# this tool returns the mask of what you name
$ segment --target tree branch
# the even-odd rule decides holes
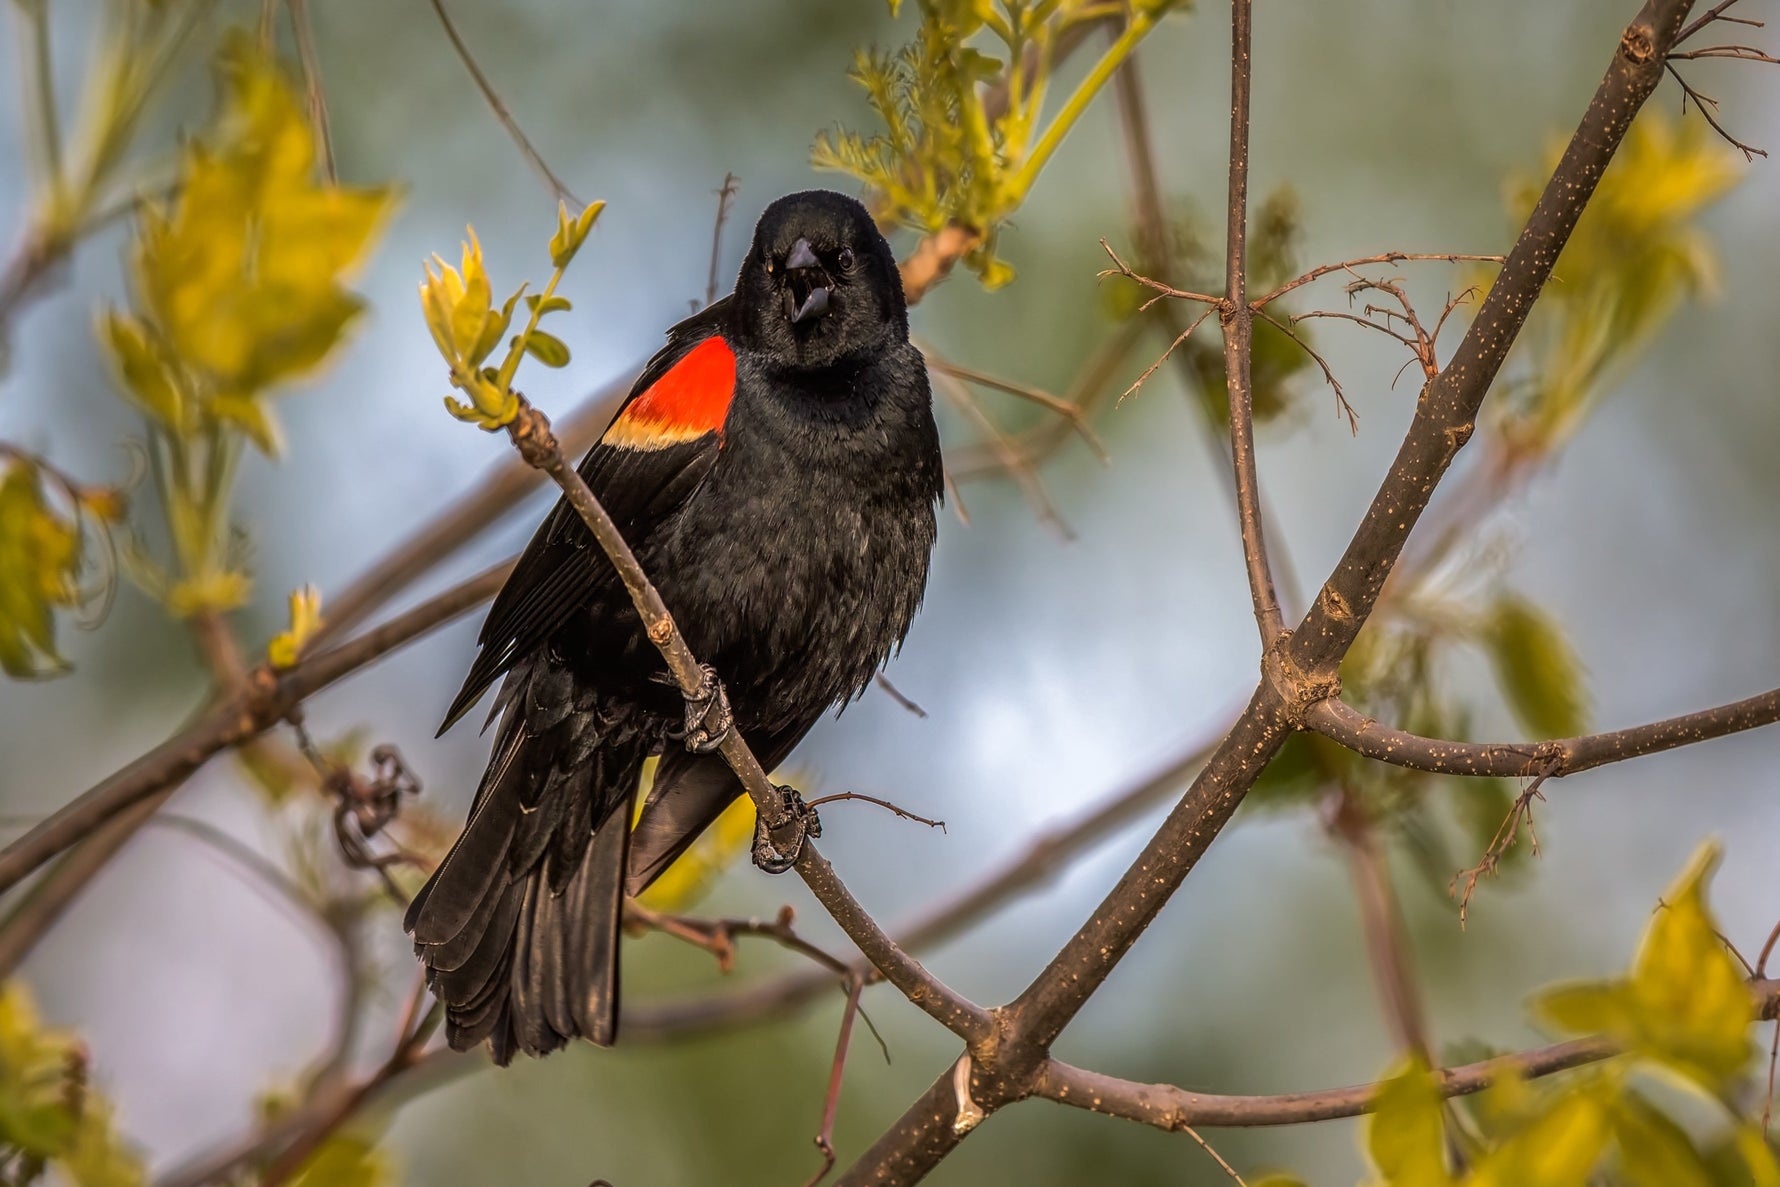
[[[1273,1127],[1359,1116],[1374,1111],[1381,1083],[1279,1095],[1226,1095],[1192,1092],[1172,1085],[1132,1082],[1050,1059],[1035,1082],[1032,1095],[1169,1130],[1191,1127]],[[1433,1071],[1439,1093],[1446,1098],[1478,1093],[1506,1074],[1536,1079],[1617,1056],[1622,1051],[1609,1038],[1589,1037]],[[1754,1020],[1768,1020],[1780,1013],[1780,981],[1756,978],[1750,984],[1755,1000]]]
[[[1179,804],[1087,922],[1013,1003],[999,1012],[999,1042],[974,1053],[970,1087],[975,1106],[988,1112],[1030,1094],[1053,1040],[1094,993],[1185,878],[1311,705],[1334,693],[1340,661],[1369,614],[1406,538],[1452,459],[1468,438],[1478,409],[1586,202],[1639,107],[1661,79],[1663,58],[1691,5],[1690,0],[1649,0],[1628,29],[1574,137],[1451,365],[1427,386],[1399,454],[1335,572],[1288,643],[1264,652],[1261,685]],[[940,1078],[838,1183],[843,1186],[868,1183],[912,1183],[924,1177],[967,1133],[949,1076]],[[1246,37],[1234,35],[1234,75],[1248,69]],[[1246,25],[1246,0],[1233,0],[1233,25]]]
[[[1780,722],[1780,688],[1735,702],[1616,731],[1533,743],[1477,743],[1428,738],[1384,725],[1360,713],[1335,696],[1319,701],[1306,712],[1304,726],[1365,757],[1401,767],[1441,774],[1483,777],[1528,777],[1551,765],[1550,777],[1559,777],[1640,756],[1656,753]]]
[[[1251,367],[1253,314],[1246,297],[1247,194],[1248,190],[1252,14],[1251,0],[1234,0],[1232,7],[1232,71],[1226,259],[1226,290],[1219,316],[1223,334],[1232,454],[1240,529],[1253,607],[1263,650],[1275,647],[1284,633],[1283,620],[1267,556],[1254,444]]]
[[[0,852],[0,893],[5,893],[50,858],[100,828],[115,815],[151,797],[159,803],[214,755],[260,734],[288,715],[301,701],[488,600],[504,581],[511,562],[490,569],[347,643],[309,658],[281,674],[263,665],[253,670],[241,691],[223,699],[202,714],[196,722],[58,810]]]

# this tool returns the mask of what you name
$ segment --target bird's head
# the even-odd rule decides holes
[[[905,300],[894,256],[865,207],[853,198],[831,191],[813,190],[788,195],[772,203],[761,216],[736,285],[736,312],[739,333],[751,344],[790,369],[822,369],[865,357],[886,344],[908,338]]]

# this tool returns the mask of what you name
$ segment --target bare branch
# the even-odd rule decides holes
[[[1104,464],[1111,459],[1078,405],[1035,387],[1017,383],[947,360],[930,350],[924,349],[929,366],[960,380],[1015,396],[1055,413],[1082,439]]]
[[[1344,391],[1325,358],[1311,346],[1287,324],[1264,312],[1257,311],[1255,315],[1262,318],[1285,335],[1310,357],[1320,369],[1327,383],[1335,393],[1338,414],[1344,417],[1350,425],[1350,432],[1357,435],[1358,430],[1357,413],[1346,397]]]
[[[1146,1084],[1121,1079],[1050,1060],[1033,1086],[1033,1095],[1168,1130],[1193,1126],[1211,1128],[1275,1127],[1357,1116],[1374,1111],[1382,1083],[1291,1094],[1246,1096],[1191,1092],[1168,1084]],[[1436,1087],[1445,1099],[1480,1092],[1505,1074],[1537,1079],[1613,1057],[1621,1052],[1608,1038],[1585,1038],[1433,1071]],[[1780,1010],[1780,981],[1756,979],[1751,982],[1757,1020],[1773,1019]]]
[[[1231,448],[1240,531],[1254,612],[1263,651],[1274,648],[1284,636],[1285,628],[1266,548],[1254,439],[1252,375],[1253,312],[1247,302],[1247,225],[1252,17],[1252,0],[1234,0],[1232,7],[1232,71],[1226,257],[1226,293],[1218,314],[1223,334]]]
[[[1249,301],[1250,307],[1257,312],[1286,294],[1325,276],[1338,272],[1352,273],[1355,268],[1368,265],[1426,261],[1503,263],[1507,257],[1498,255],[1451,253],[1409,253],[1393,251],[1319,266],[1291,280],[1284,283],[1262,296]]]
[[[1334,693],[1339,662],[1362,626],[1435,486],[1470,433],[1478,409],[1602,173],[1638,110],[1661,79],[1664,57],[1691,6],[1690,0],[1650,0],[1627,29],[1593,101],[1453,361],[1425,391],[1399,454],[1335,572],[1288,643],[1264,652],[1262,684],[1182,800],[1094,913],[1022,994],[1000,1012],[1000,1040],[975,1063],[971,1098],[989,1112],[1031,1093],[1051,1043],[1094,993],[1185,878],[1311,705]],[[948,1078],[941,1078],[839,1181],[841,1185],[917,1182],[963,1139]],[[1247,70],[1246,39],[1237,35],[1233,74]],[[1246,24],[1246,0],[1233,0],[1236,24]]]
[[[1476,743],[1427,738],[1390,727],[1364,716],[1337,698],[1323,699],[1308,709],[1304,726],[1366,757],[1394,765],[1435,773],[1483,777],[1531,777],[1545,764],[1552,764],[1551,777],[1560,777],[1623,760],[1672,749],[1780,722],[1780,688],[1732,703],[1614,731],[1534,743]]]
[[[551,169],[511,114],[463,41],[445,8],[442,0],[430,0],[433,10],[459,58],[498,120],[530,165],[558,200],[577,210],[585,206]]]
[[[503,563],[336,648],[316,654],[281,674],[264,666],[254,669],[241,693],[227,697],[202,714],[195,723],[50,815],[39,825],[0,852],[0,893],[4,893],[54,855],[107,824],[113,816],[143,801],[162,802],[177,786],[216,754],[260,734],[288,715],[304,699],[492,598],[511,566]]]
[[[727,221],[732,201],[739,190],[739,179],[732,173],[726,172],[723,182],[717,192],[718,201],[713,230],[711,252],[705,298],[705,306],[713,305],[719,296],[719,269],[723,231]]]

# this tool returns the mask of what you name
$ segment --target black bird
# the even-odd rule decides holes
[[[924,359],[909,341],[905,298],[893,253],[862,204],[838,193],[812,190],[778,199],[762,215],[732,294],[671,329],[609,428],[578,466],[653,580],[695,655],[720,674],[734,725],[770,772],[826,711],[859,696],[904,637],[923,597],[942,489],[941,459]],[[711,703],[682,701],[610,563],[567,502],[559,501],[532,539],[482,625],[479,654],[440,731],[450,727],[501,677],[497,738],[462,835],[410,907],[405,921],[456,1050],[488,1040],[496,1063],[549,1053],[578,1036],[609,1046],[617,1034],[619,922],[623,896],[646,888],[742,791],[723,759],[708,751],[729,723]],[[657,753],[662,761],[634,832],[630,828],[642,764]]]

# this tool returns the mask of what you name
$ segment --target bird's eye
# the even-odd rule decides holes
[[[853,250],[849,247],[842,247],[837,256],[837,264],[842,271],[851,271],[855,263],[855,256]]]

